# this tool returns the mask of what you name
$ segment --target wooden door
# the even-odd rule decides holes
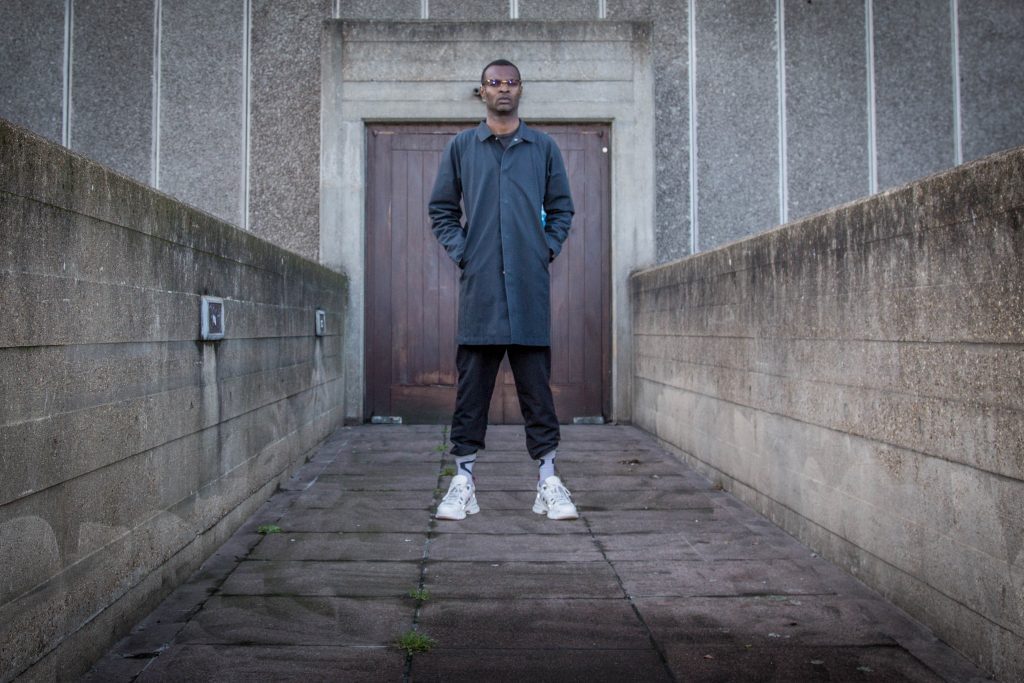
[[[406,423],[449,423],[454,407],[458,271],[431,233],[427,205],[441,153],[450,138],[467,124],[376,124],[367,127],[366,288],[366,395],[364,417],[401,416]],[[569,175],[576,212],[572,229],[560,255],[551,267],[552,359],[552,388],[559,420],[608,415],[610,403],[610,277],[609,126],[602,124],[534,125],[554,137],[563,153]],[[491,404],[490,421],[493,425],[522,423],[511,370],[504,361]]]

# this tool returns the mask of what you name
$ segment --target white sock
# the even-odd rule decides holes
[[[472,483],[473,479],[473,467],[476,461],[477,453],[464,456],[455,456],[456,468],[456,474],[466,476]]]
[[[549,476],[555,476],[555,459],[558,453],[554,450],[538,459],[539,467],[539,481],[544,482]]]

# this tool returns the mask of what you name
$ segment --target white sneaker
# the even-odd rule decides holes
[[[557,476],[550,476],[543,482],[538,484],[538,490],[535,502],[533,506],[533,512],[540,514],[546,514],[549,519],[556,520],[571,520],[579,518],[576,507],[572,501],[570,493]]]
[[[467,514],[477,514],[480,510],[475,497],[475,488],[471,480],[464,475],[457,475],[452,478],[448,492],[439,504],[435,515],[436,519],[449,520],[464,520]]]

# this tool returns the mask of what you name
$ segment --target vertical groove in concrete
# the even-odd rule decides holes
[[[697,253],[699,249],[698,196],[697,135],[698,130],[696,94],[696,0],[688,0],[687,22],[688,44],[688,92],[689,114],[689,166],[690,254]]]
[[[243,104],[244,108],[243,117],[243,155],[241,172],[242,180],[242,200],[241,215],[243,229],[250,230],[250,188],[251,184],[250,173],[251,139],[251,99],[252,67],[251,51],[252,31],[252,0],[245,0],[243,26],[244,34],[242,44],[243,54]]]
[[[62,114],[61,145],[70,148],[71,144],[71,101],[73,50],[73,15],[74,5],[73,0],[65,0],[64,27],[63,62],[62,99]]]
[[[785,39],[785,23],[784,0],[776,0],[777,46],[777,72],[778,94],[777,103],[778,111],[779,209],[779,223],[784,224],[788,222],[788,186],[786,96]]]
[[[161,53],[162,13],[162,0],[154,0],[153,70],[152,111],[151,152],[151,171],[150,184],[155,188],[159,188],[160,152],[160,131]]]
[[[865,0],[865,29],[867,90],[868,144],[868,152],[869,194],[878,193],[877,130],[876,101],[875,92],[875,57],[874,34],[873,0]]]
[[[951,53],[952,67],[953,97],[954,137],[954,160],[956,165],[963,164],[963,146],[961,112],[960,61],[959,18],[959,0],[950,0],[950,23],[952,39]]]

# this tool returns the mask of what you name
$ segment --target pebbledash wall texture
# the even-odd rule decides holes
[[[1024,680],[1024,148],[1018,148],[703,254],[635,274],[632,279],[635,379],[634,420],[730,491],[932,627],[939,636],[1005,681]]]
[[[321,111],[321,81],[335,66],[323,60],[324,21],[438,22],[453,27],[449,54],[456,54],[460,22],[563,22],[645,22],[651,25],[654,87],[639,107],[653,113],[657,136],[641,151],[655,158],[656,180],[651,196],[658,263],[736,239],[1024,142],[1024,4],[1016,0],[857,0],[810,2],[804,0],[356,0],[6,0],[0,4],[0,115],[301,255],[337,267],[321,258],[319,215],[321,132],[338,124]],[[381,83],[412,80],[456,104],[469,95],[457,89],[465,64],[452,69],[407,71]],[[523,113],[530,117],[530,93],[539,85],[563,86],[579,78],[570,57],[564,74],[523,74],[529,85]],[[604,65],[597,60],[580,65],[598,73]]]
[[[27,672],[29,680],[73,679],[205,560],[342,423],[344,387],[340,326],[346,308],[347,284],[344,276],[283,250],[0,120],[0,481],[0,682]],[[226,335],[222,341],[200,341],[199,300],[204,293],[225,298]],[[314,316],[317,308],[327,311],[327,335],[315,337]]]

